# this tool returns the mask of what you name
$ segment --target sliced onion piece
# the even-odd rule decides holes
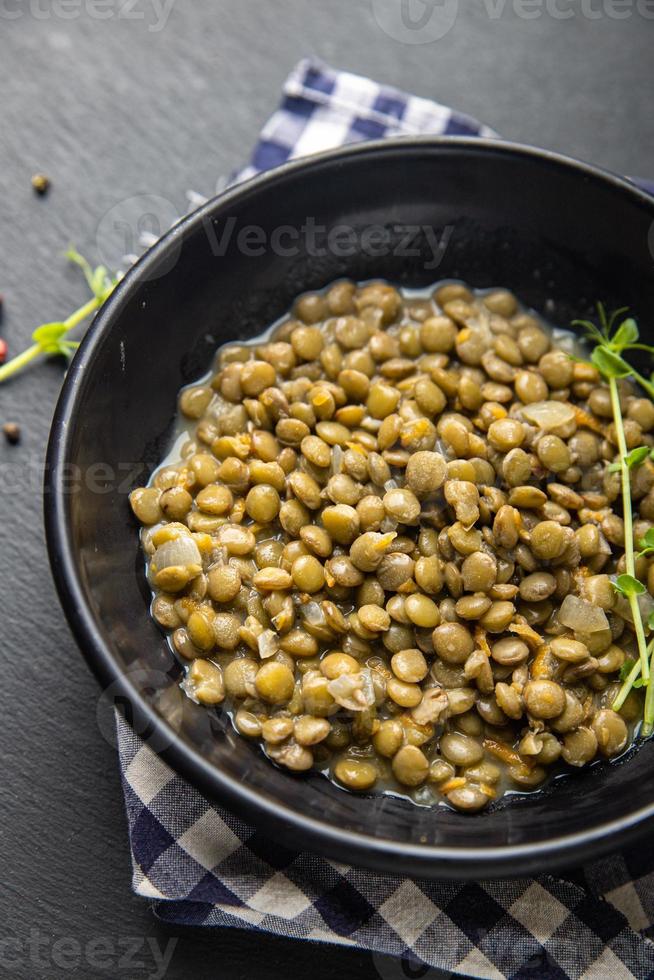
[[[202,559],[195,540],[188,534],[183,534],[177,538],[166,542],[158,547],[152,558],[153,570],[158,572],[165,568],[173,566],[198,566],[198,574],[202,567]]]
[[[262,625],[256,617],[248,615],[239,629],[239,635],[241,640],[254,651],[258,652],[259,648],[259,638],[264,631]]]
[[[184,679],[180,683],[180,687],[187,697],[197,704],[201,704],[197,697],[195,684],[190,676],[190,673],[187,669]]]
[[[350,674],[343,674],[331,681],[328,686],[328,691],[339,705],[351,711],[362,711],[375,705],[375,691],[371,671],[365,667],[360,673]]]
[[[530,755],[535,756],[542,750],[543,744],[542,736],[533,731],[529,731],[521,740],[519,744],[519,751],[521,755]]]
[[[551,400],[531,403],[522,408],[522,414],[525,419],[545,431],[549,431],[568,424],[576,418],[574,408],[569,403]]]
[[[564,599],[558,614],[558,619],[561,624],[576,632],[591,633],[609,629],[609,622],[603,609],[587,600],[577,596],[569,594]]]
[[[258,651],[260,658],[264,660],[274,656],[279,650],[279,640],[277,634],[273,631],[269,629],[264,629],[257,639]]]
[[[341,446],[337,445],[332,447],[331,458],[331,471],[332,475],[337,475],[342,472],[343,452]]]
[[[607,539],[604,534],[600,530],[599,535],[599,541],[598,554],[611,555],[611,547]]]
[[[412,710],[412,716],[418,725],[424,725],[434,723],[438,721],[443,713],[449,708],[449,702],[446,691],[439,687],[425,689],[421,703]]]
[[[317,627],[326,625],[326,619],[322,608],[316,601],[309,601],[301,607],[301,612],[304,620],[311,625]]]

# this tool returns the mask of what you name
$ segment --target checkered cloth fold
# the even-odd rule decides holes
[[[138,894],[155,901],[155,913],[166,922],[191,925],[244,927],[290,937],[346,945],[408,958],[460,975],[488,978],[591,978],[611,980],[654,978],[654,849],[647,843],[556,878],[548,875],[530,879],[440,883],[373,873],[310,854],[291,851],[211,802],[172,771],[117,714],[118,745],[133,862],[133,887]],[[346,143],[386,136],[417,134],[496,136],[490,129],[443,106],[310,61],[301,62],[286,81],[281,107],[265,125],[250,163],[236,178],[243,179],[296,157]],[[381,978],[388,974],[381,958],[375,961]]]

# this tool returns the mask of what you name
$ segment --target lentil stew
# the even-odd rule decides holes
[[[620,478],[609,468],[617,453],[607,388],[593,367],[570,359],[571,335],[553,331],[505,289],[477,292],[459,282],[442,283],[419,295],[381,282],[359,284],[341,280],[322,292],[301,295],[292,312],[256,342],[224,346],[208,378],[181,391],[179,405],[185,426],[166,462],[129,498],[138,521],[153,595],[152,614],[186,667],[182,689],[199,703],[228,710],[240,735],[260,742],[272,762],[296,772],[319,768],[349,791],[399,791],[422,803],[445,802],[462,811],[477,811],[504,793],[536,790],[558,767],[577,767],[622,754],[633,736],[643,696],[634,689],[618,712],[612,710],[622,666],[633,653],[632,622],[611,581],[624,567],[624,526],[619,511]],[[623,380],[621,396],[628,446],[654,445],[654,405]],[[639,540],[654,523],[654,465],[649,460],[634,472],[635,534]],[[654,609],[654,562],[638,558],[649,590],[642,600]]]

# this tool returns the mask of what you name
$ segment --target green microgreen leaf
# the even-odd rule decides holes
[[[103,292],[106,287],[106,283],[108,278],[108,273],[106,267],[102,266],[98,266],[94,271],[92,277],[92,283],[91,287],[94,294],[97,296]]]
[[[619,679],[624,682],[628,677],[631,670],[634,666],[636,662],[633,658],[627,658],[622,665],[619,672]]]
[[[35,329],[32,336],[33,344],[0,367],[0,383],[27,367],[33,361],[43,355],[49,356],[58,355],[70,359],[79,345],[78,341],[68,339],[67,334],[86,319],[97,311],[111,293],[118,281],[118,277],[112,277],[104,266],[99,266],[93,269],[85,258],[71,246],[65,256],[82,270],[93,297],[63,321],[56,321],[43,324]]]
[[[73,246],[69,246],[69,247],[64,254],[71,262],[77,265],[82,269],[88,285],[92,292],[94,291],[92,283],[93,277],[93,271],[89,263]]]
[[[654,353],[654,346],[642,343],[632,343],[625,346],[624,350],[639,350],[647,352],[651,354]]]
[[[57,352],[60,345],[61,337],[66,333],[67,329],[66,324],[62,322],[53,322],[44,324],[39,327],[33,332],[32,337],[33,341],[40,346],[42,352],[48,354]]]
[[[606,335],[609,336],[614,324],[619,317],[628,312],[628,307],[617,308],[607,317],[606,311],[603,303],[597,303],[598,315],[605,331]]]
[[[641,446],[630,451],[625,458],[626,465],[631,469],[639,466],[650,456],[651,452],[650,447],[646,446]]]
[[[614,590],[628,598],[634,596],[638,596],[642,594],[646,591],[645,585],[632,575],[626,573],[619,576],[613,584]]]
[[[584,332],[589,340],[592,340],[599,344],[604,344],[607,339],[604,335],[592,321],[588,320],[572,320],[572,326],[580,327]]]
[[[650,556],[654,551],[654,528],[650,528],[642,539],[638,542],[640,550],[638,553],[638,557]],[[649,627],[654,629],[654,624]]]
[[[594,348],[591,355],[591,360],[594,365],[606,379],[615,378],[617,379],[626,377],[633,373],[630,365],[618,354],[611,350],[607,347],[602,345]]]
[[[93,269],[85,258],[71,246],[65,254],[68,259],[81,268],[85,276],[89,288],[100,304],[104,301],[116,282],[116,278],[111,277],[106,267],[101,265]]]
[[[623,459],[628,468],[631,469],[640,466],[646,459],[653,454],[649,447],[643,446],[630,451]],[[608,467],[608,473],[619,472],[622,468],[622,462],[618,460],[611,463]]]
[[[620,352],[627,347],[636,343],[639,338],[639,331],[636,322],[633,318],[627,318],[622,322],[613,335],[610,342],[611,348],[615,351]]]

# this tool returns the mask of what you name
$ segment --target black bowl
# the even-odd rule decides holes
[[[314,849],[343,861],[424,877],[478,877],[527,873],[581,861],[615,847],[649,825],[654,814],[654,745],[644,744],[619,763],[598,765],[555,782],[546,793],[509,799],[478,815],[463,815],[444,808],[418,808],[398,797],[349,795],[316,773],[299,777],[272,767],[257,747],[236,736],[221,714],[197,706],[178,693],[179,668],[147,609],[148,593],[126,492],[144,481],[165,452],[179,387],[206,371],[218,343],[255,335],[285,311],[298,292],[321,287],[343,275],[359,280],[382,277],[406,286],[421,286],[442,278],[463,278],[478,287],[508,286],[526,303],[560,325],[589,312],[599,298],[611,307],[628,305],[644,327],[654,322],[653,200],[622,179],[569,159],[525,147],[476,140],[424,138],[364,144],[289,164],[222,195],[179,223],[136,264],[94,321],[68,374],[54,419],[48,455],[45,502],[47,534],[54,575],[70,625],[91,667],[137,729],[176,770],[210,796],[294,847]]]

